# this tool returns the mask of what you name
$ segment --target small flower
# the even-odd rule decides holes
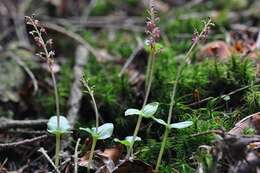
[[[160,19],[154,15],[157,13],[155,12],[153,4],[152,4],[148,12],[150,16],[150,17],[147,18],[146,27],[146,31],[145,31],[148,36],[148,39],[146,41],[147,44],[152,47],[156,47],[155,46],[156,41],[158,41],[160,37],[160,31],[159,27],[156,26],[156,22]]]

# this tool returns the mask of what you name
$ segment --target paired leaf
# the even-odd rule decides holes
[[[153,114],[154,115],[158,108],[159,104],[158,102],[152,102],[154,103],[150,103],[144,106],[145,107],[141,110],[144,117],[147,118],[152,118]]]
[[[114,128],[114,125],[111,123],[106,123],[98,127],[97,132],[99,136],[98,139],[102,139],[100,140],[106,139],[112,136]]]
[[[59,118],[59,127],[58,129],[57,123],[58,119],[57,121],[57,116],[52,116],[49,120],[47,124],[47,130],[49,133],[56,134],[62,134],[71,133],[71,127],[67,119],[65,118],[67,117],[61,116]]]
[[[194,123],[191,121],[186,121],[177,123],[173,123],[169,125],[164,121],[164,120],[153,117],[154,120],[158,123],[167,127],[171,129],[173,128],[180,129],[188,127],[192,125]]]
[[[166,122],[164,120],[153,117],[154,120],[158,123],[165,126],[168,126]]]
[[[126,140],[120,140],[116,138],[113,140],[116,142],[122,143],[120,144],[127,146],[125,147],[130,147],[133,142],[137,141],[141,141],[141,138],[137,136],[136,136],[134,140],[134,136],[128,136],[124,139]]]
[[[137,109],[129,108],[131,109],[127,109],[125,112],[125,116],[132,115],[140,115],[141,113],[141,111]]]
[[[170,128],[174,128],[179,129],[186,128],[192,125],[194,123],[191,121],[186,121],[182,122],[170,124]]]
[[[125,116],[132,115],[140,115],[145,118],[152,118],[156,111],[157,111],[159,104],[158,102],[152,102],[154,103],[150,103],[144,106],[142,110],[135,109],[131,108],[126,110],[125,112]]]
[[[114,127],[115,126],[111,123],[106,123],[100,126],[96,129],[95,127],[90,129],[91,128],[81,128],[79,129],[87,132],[90,133],[92,137],[97,139],[100,140],[106,139],[112,136],[113,131]]]

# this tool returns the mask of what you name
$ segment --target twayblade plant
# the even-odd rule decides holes
[[[190,63],[190,56],[192,52],[192,51],[199,42],[201,40],[207,38],[210,27],[214,25],[211,20],[210,18],[207,22],[206,20],[205,23],[204,27],[200,33],[198,33],[196,32],[192,40],[193,42],[190,48],[184,58],[184,60],[181,64],[177,71],[177,73],[172,90],[170,105],[169,111],[168,114],[167,122],[161,119],[154,118],[154,120],[161,124],[165,126],[165,129],[163,138],[162,143],[158,157],[156,166],[155,171],[158,172],[162,158],[164,151],[166,143],[170,130],[174,128],[177,129],[185,128],[190,126],[194,123],[190,121],[186,121],[177,123],[172,123],[171,125],[171,121],[173,112],[173,108],[175,103],[175,99],[177,87],[179,80],[181,76],[182,72],[186,65]]]
[[[114,141],[119,143],[125,146],[127,150],[128,153],[130,149],[132,143],[137,141],[141,141],[141,138],[137,136],[135,138],[132,136],[126,136],[124,140],[120,140],[117,138],[114,139]],[[134,140],[136,141],[133,141]]]
[[[41,26],[39,21],[29,16],[25,16],[26,24],[31,25],[34,29],[28,33],[33,37],[35,41],[37,46],[43,50],[44,51],[36,54],[36,55],[43,59],[47,62],[49,71],[51,75],[52,80],[54,89],[55,100],[56,106],[56,116],[52,116],[49,120],[47,126],[48,124],[48,131],[56,136],[56,140],[55,159],[55,166],[58,167],[60,158],[59,153],[60,153],[61,137],[62,134],[70,133],[71,126],[70,126],[68,121],[65,117],[60,115],[59,100],[57,84],[55,76],[53,69],[54,58],[55,54],[53,50],[51,50],[51,47],[53,43],[52,39],[49,39],[45,40],[43,36],[47,36],[46,29]]]
[[[153,79],[154,69],[156,57],[157,53],[160,52],[160,46],[157,45],[157,41],[159,40],[160,36],[160,31],[159,27],[156,26],[156,24],[159,19],[160,18],[156,17],[156,12],[154,8],[153,0],[151,0],[150,3],[150,7],[148,11],[148,13],[150,17],[147,18],[146,27],[146,33],[148,34],[148,38],[146,41],[146,43],[149,48],[150,55],[148,61],[147,70],[146,70],[145,91],[145,95],[143,104],[141,112],[140,110],[139,110],[134,113],[134,109],[130,110],[132,109],[127,110],[125,114],[126,116],[136,114],[134,115],[138,115],[138,119],[136,125],[133,135],[133,139],[129,148],[126,158],[129,158],[135,141],[135,139],[138,134],[141,124],[143,116],[147,118],[151,115],[146,115],[142,114],[146,106],[150,108],[151,104],[149,104],[149,106],[146,105],[147,103],[150,92]]]
[[[111,137],[113,132],[114,126],[112,123],[106,123],[100,126],[99,125],[99,114],[96,102],[94,96],[94,92],[93,87],[90,87],[89,85],[88,78],[87,80],[86,76],[83,76],[82,82],[84,87],[88,90],[85,91],[90,95],[93,105],[95,113],[96,122],[96,126],[92,128],[84,128],[80,127],[80,131],[81,130],[88,132],[91,135],[93,140],[92,143],[90,154],[88,161],[88,172],[90,172],[90,168],[93,158],[96,144],[98,140],[103,140],[108,138]]]

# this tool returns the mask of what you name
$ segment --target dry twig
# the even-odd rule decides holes
[[[68,110],[68,114],[67,118],[73,127],[78,118],[78,114],[80,107],[80,102],[83,96],[81,88],[81,81],[82,75],[84,71],[84,67],[88,60],[88,53],[87,49],[83,46],[78,46],[76,50],[76,58],[74,67],[73,71],[74,75],[74,80],[70,91],[70,95],[68,103],[69,111]]]
[[[18,147],[16,146],[22,145],[26,145],[36,142],[40,141],[47,138],[49,136],[47,135],[42,135],[31,139],[27,139],[17,142],[8,143],[0,144],[0,150],[2,149],[11,148]]]
[[[4,130],[12,128],[37,128],[46,126],[46,125],[48,121],[48,120],[43,119],[35,120],[13,120],[4,118],[0,118],[0,130]]]

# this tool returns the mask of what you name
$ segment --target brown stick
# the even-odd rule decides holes
[[[75,33],[71,31],[53,23],[45,22],[46,23],[42,23],[43,27],[56,31],[69,37],[73,39],[84,46],[87,49],[99,60],[105,59],[110,60],[114,59],[115,58],[110,55],[108,53],[104,59],[104,56],[98,50],[94,48],[85,40],[78,34]]]
[[[0,130],[3,130],[13,128],[39,128],[39,126],[43,127],[47,125],[48,120],[43,119],[35,120],[13,120],[4,118],[0,118]]]
[[[49,136],[47,135],[41,135],[43,136],[34,137],[36,138],[26,139],[22,141],[9,143],[1,144],[0,145],[0,150],[2,149],[11,148],[18,147],[16,146],[23,145],[27,145],[35,142],[40,141],[47,138]]]
[[[83,95],[82,92],[81,81],[82,75],[84,72],[84,67],[88,60],[88,58],[89,58],[87,49],[83,46],[78,46],[76,50],[76,54],[75,56],[76,58],[74,67],[73,71],[74,75],[74,80],[70,91],[70,95],[68,103],[69,110],[68,111],[67,117],[71,125],[74,126],[78,118],[78,114],[80,107],[80,103]]]

